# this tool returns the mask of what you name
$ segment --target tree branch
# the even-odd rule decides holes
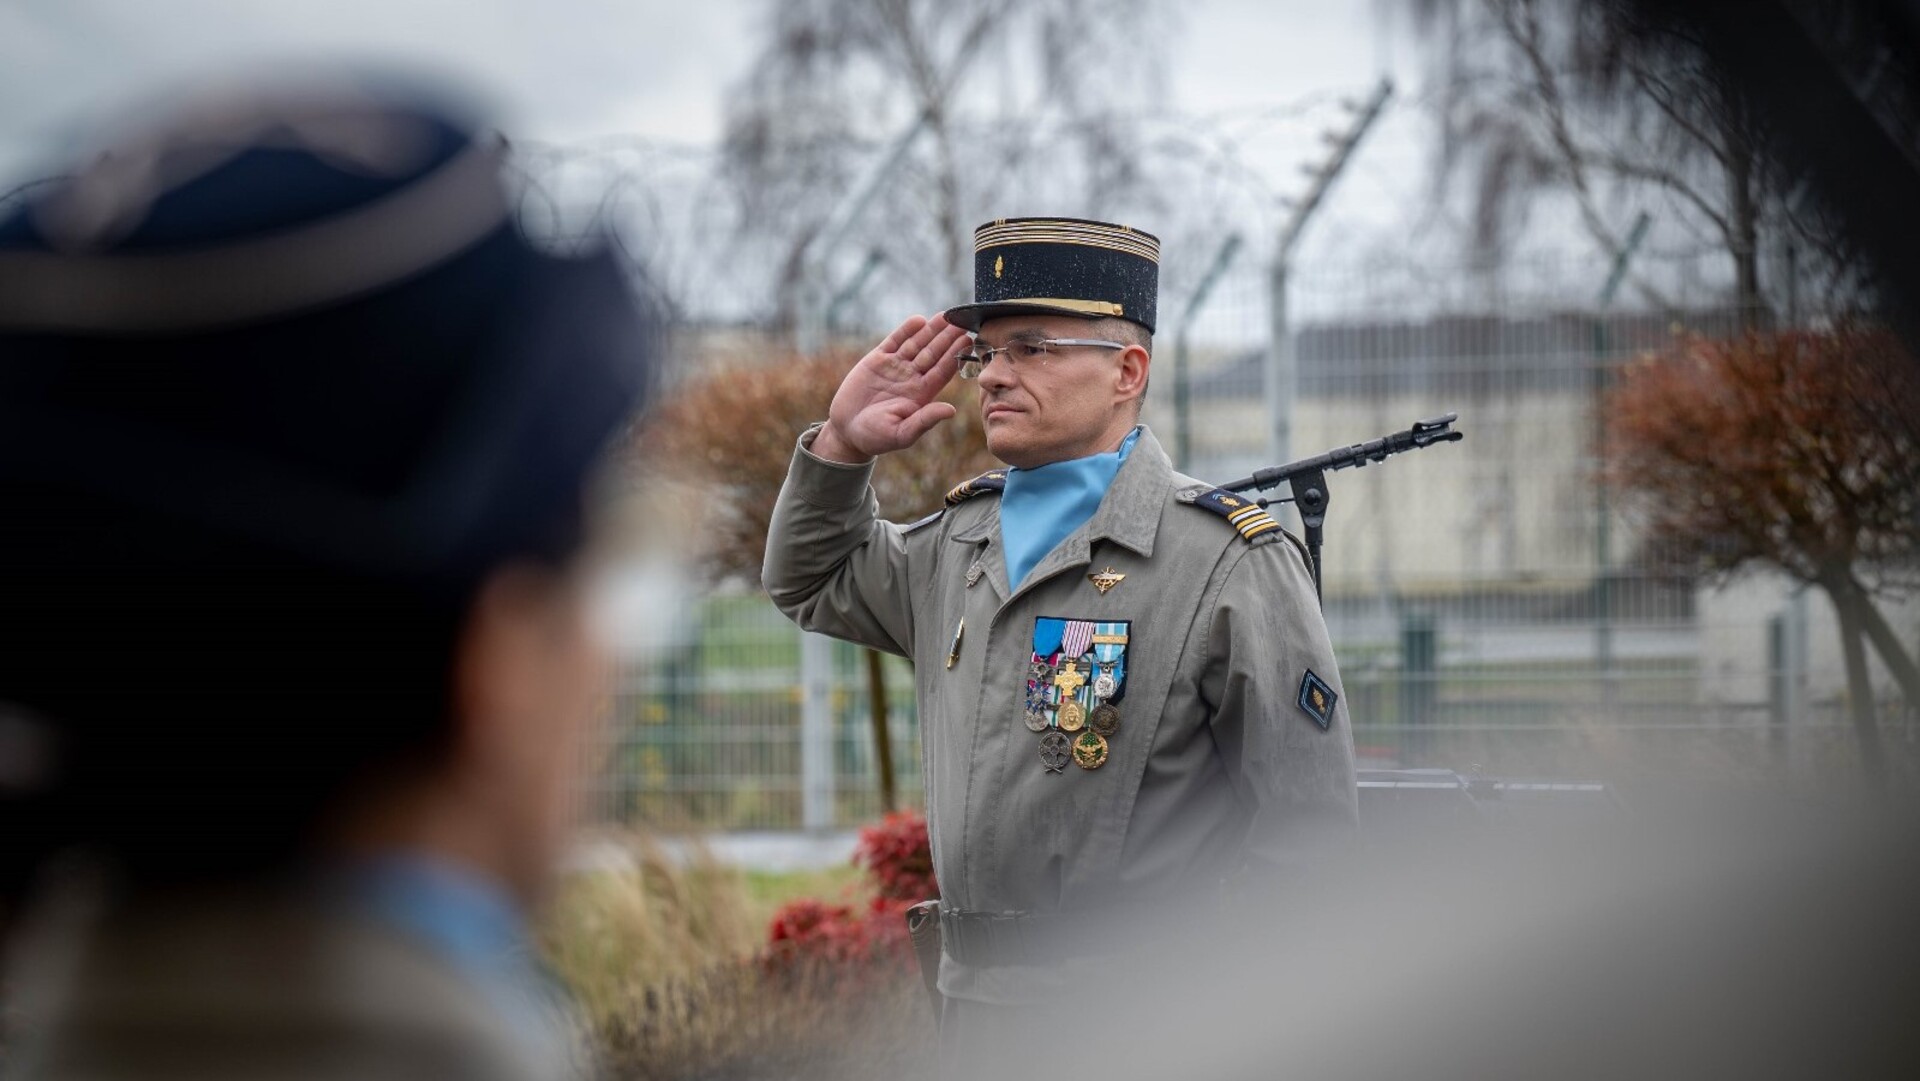
[[[1610,154],[1601,157],[1599,165],[1609,172],[1623,178],[1643,181],[1656,184],[1670,191],[1692,205],[1706,217],[1730,244],[1732,240],[1732,227],[1727,218],[1707,199],[1671,170]]]

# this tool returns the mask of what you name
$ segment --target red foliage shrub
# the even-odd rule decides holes
[[[769,957],[775,961],[801,956],[813,959],[840,962],[863,960],[871,955],[871,947],[861,926],[864,922],[851,905],[827,903],[816,899],[807,898],[788,902],[775,913],[769,929]]]
[[[774,969],[827,966],[851,968],[911,968],[913,955],[904,913],[913,904],[936,896],[927,827],[923,816],[900,811],[861,831],[853,861],[868,872],[877,893],[862,907],[807,898],[790,902],[777,911],[771,922],[764,963]]]
[[[902,811],[889,814],[879,823],[861,830],[854,854],[854,863],[867,870],[874,879],[881,897],[913,903],[937,897],[938,890],[932,863],[927,822],[920,814]]]

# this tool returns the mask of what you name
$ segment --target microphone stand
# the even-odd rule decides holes
[[[1325,473],[1347,468],[1358,468],[1399,453],[1463,439],[1464,433],[1452,429],[1458,414],[1448,413],[1438,417],[1417,421],[1406,431],[1393,433],[1363,443],[1337,448],[1311,458],[1255,471],[1251,476],[1219,486],[1226,491],[1268,490],[1285,483],[1293,495],[1274,499],[1260,498],[1255,501],[1264,508],[1275,502],[1293,502],[1301,516],[1317,598],[1323,602],[1321,550],[1325,517],[1330,498]]]

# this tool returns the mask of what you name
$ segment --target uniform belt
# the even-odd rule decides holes
[[[942,905],[939,912],[943,948],[947,954],[960,963],[976,967],[1016,965],[1054,965],[1075,958],[1120,952],[1117,943],[1099,934],[1099,920],[1088,917],[1041,913],[993,913],[956,910]]]

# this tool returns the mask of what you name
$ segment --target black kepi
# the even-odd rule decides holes
[[[945,315],[951,323],[976,332],[986,320],[1023,313],[1126,319],[1154,332],[1156,323],[1159,241],[1154,235],[1122,225],[1072,218],[1009,218],[990,221],[975,230],[975,302],[950,308]]]

